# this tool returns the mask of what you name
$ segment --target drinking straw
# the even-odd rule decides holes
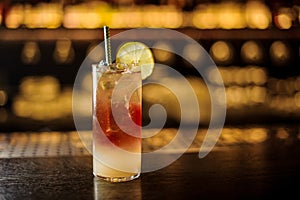
[[[107,26],[102,27],[104,28],[104,35],[105,51],[105,60],[108,65],[111,65],[112,64],[111,55],[111,51],[110,36],[109,27]]]

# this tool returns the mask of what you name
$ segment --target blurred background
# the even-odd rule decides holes
[[[27,131],[64,131],[75,130],[72,114],[72,90],[77,71],[88,53],[98,44],[103,41],[102,25],[110,26],[112,36],[127,29],[143,27],[174,29],[193,38],[206,49],[218,67],[226,88],[227,108],[226,127],[265,127],[282,125],[292,127],[298,132],[297,124],[300,118],[300,0],[294,0],[172,0],[123,0],[119,1],[71,0],[1,0],[0,5],[0,132]],[[201,111],[200,126],[208,126],[210,114],[210,98],[202,78],[194,70],[183,58],[165,51],[153,49],[156,62],[170,66],[186,76],[197,94]],[[144,87],[144,106],[146,110],[152,104],[159,102],[166,107],[168,114],[168,122],[165,126],[176,127],[180,121],[180,113],[177,107],[177,102],[167,89],[152,85]],[[189,45],[184,47],[183,51],[186,57],[196,60],[200,57],[198,46]],[[167,38],[157,35],[157,46],[172,49],[176,38]],[[91,110],[83,103],[80,108],[83,116]],[[276,130],[280,137],[286,137],[287,131],[281,128]],[[266,129],[250,129],[257,133],[259,140]],[[180,87],[180,81],[176,80],[178,87]],[[147,124],[147,113],[144,117]],[[238,134],[240,130],[233,129]]]

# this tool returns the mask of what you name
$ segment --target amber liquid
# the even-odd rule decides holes
[[[98,80],[95,96],[96,95],[94,106],[93,135],[94,175],[114,182],[119,182],[129,180],[140,174],[141,161],[141,157],[132,157],[129,155],[125,155],[116,151],[116,148],[135,153],[141,153],[141,125],[142,121],[141,112],[141,89],[139,88],[131,94],[123,92],[119,95],[123,95],[116,101],[111,100],[117,84],[129,84],[133,81],[141,81],[140,77],[140,73],[125,74],[119,73],[104,73]],[[105,155],[108,160],[118,164],[119,165],[118,169],[108,164],[106,159],[97,158],[97,155]],[[119,83],[120,77],[125,78],[126,82]],[[117,122],[112,110],[117,113],[118,124]],[[132,126],[128,121],[134,122],[136,126]],[[118,170],[125,166],[126,171]],[[121,125],[123,129],[118,126]]]

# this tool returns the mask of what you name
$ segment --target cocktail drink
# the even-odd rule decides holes
[[[149,48],[141,42],[129,42],[122,45],[119,49],[116,56],[116,63],[102,61],[98,64],[92,65],[93,71],[93,172],[95,176],[111,182],[120,182],[132,180],[140,176],[141,168],[141,146],[142,126],[141,90],[142,80],[150,75],[154,66],[152,54]]]
[[[94,92],[93,97],[94,102],[93,107],[93,171],[95,176],[99,177],[112,182],[119,182],[131,180],[139,176],[141,168],[141,125],[142,121],[141,112],[141,72],[131,72],[127,70],[123,70],[99,64],[100,65],[93,65]]]

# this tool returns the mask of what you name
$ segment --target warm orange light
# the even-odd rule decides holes
[[[300,107],[300,92],[297,92],[294,96],[295,105],[298,107]]]
[[[225,145],[230,145],[239,144],[248,143],[252,144],[261,143],[267,140],[268,136],[268,133],[266,129],[264,128],[257,127],[253,127],[253,128],[246,129],[234,128],[223,128],[223,130],[220,138],[220,142],[218,143]]]
[[[61,90],[60,85],[57,79],[48,75],[43,77],[27,77],[23,79],[20,85],[20,92],[13,101],[13,106],[12,104],[13,111],[16,116],[35,119],[38,120],[49,120],[61,118],[70,115],[72,111],[72,89],[67,89]]]
[[[55,51],[54,49],[53,57],[56,62],[60,64],[67,64],[72,62],[74,58],[75,54],[74,49],[73,49],[71,40],[67,39],[61,39],[56,42]]]
[[[224,82],[225,86],[229,86],[235,84],[235,77],[232,75],[237,73],[236,72],[239,70],[237,67],[232,66],[230,67],[218,67],[218,69],[221,75]]]
[[[257,103],[264,103],[266,98],[267,92],[267,91],[265,87],[261,87],[255,86],[251,88],[249,98],[250,98],[252,102]]]
[[[1,6],[0,4],[0,26],[2,23],[2,18],[3,20],[2,13],[1,9],[2,11]]]
[[[62,7],[60,4],[56,3],[40,3],[34,6],[27,4],[25,4],[24,9],[24,25],[29,28],[49,28],[54,29],[52,28],[57,28],[61,25],[63,16],[63,12]]]
[[[137,28],[142,26],[143,15],[141,11],[140,11],[136,8],[135,8],[131,10],[124,10],[126,11],[122,12],[122,16],[124,21],[124,23],[120,25],[127,28]]]
[[[267,74],[265,69],[260,67],[250,67],[249,70],[246,71],[247,74],[249,74],[251,82],[252,83],[254,83],[256,85],[262,85],[266,83],[267,81]]]
[[[4,90],[0,90],[0,106],[2,106],[6,104],[7,100],[7,94]]]
[[[294,88],[296,91],[300,91],[300,77],[299,76],[295,78],[294,84]]]
[[[101,17],[98,13],[94,12],[86,12],[86,13],[81,15],[82,19],[81,20],[81,24],[83,28],[92,29],[98,28],[102,25],[102,21]],[[84,20],[84,19],[88,19],[89,20]]]
[[[276,24],[278,28],[283,29],[287,29],[291,28],[292,24],[292,20],[290,16],[284,13],[282,13],[278,15],[275,18],[275,24]]]
[[[209,13],[202,13],[197,11],[193,14],[193,18],[192,20],[193,24],[196,28],[203,29],[213,29],[217,27],[218,23],[213,13],[207,12]]]
[[[286,43],[285,43],[281,41],[277,41],[273,42],[270,48],[270,54],[271,60],[272,60],[274,64],[279,65],[285,65],[289,61],[291,57],[291,53],[289,48]]]
[[[219,27],[225,29],[233,29],[244,28],[246,27],[244,11],[242,5],[235,2],[226,2],[218,5],[218,15]]]
[[[189,44],[184,47],[183,52],[184,57],[188,58],[189,59],[194,62],[196,62],[200,60],[203,55],[202,54],[203,51],[199,45],[195,44]]]
[[[15,4],[17,5],[12,6],[7,15],[5,19],[5,23],[7,28],[15,29],[20,27],[23,23],[24,17],[24,10],[23,5],[19,4]]]
[[[213,29],[217,27],[218,26],[218,22],[216,5],[212,4],[199,4],[195,9],[192,15],[192,22],[195,27],[201,29]]]
[[[212,68],[214,69],[210,69],[208,73],[208,77],[211,82],[215,84],[221,85],[223,82],[225,85],[228,84],[229,80],[228,81],[229,77],[226,76],[226,70],[222,70],[222,68],[216,69],[218,68]],[[222,79],[220,78],[219,74],[220,72],[220,76],[221,74]]]
[[[226,87],[226,94],[227,100],[226,100],[228,108],[229,107],[235,107],[237,108],[242,106],[243,105],[248,104],[249,100],[249,96],[248,98],[246,91],[243,87],[236,86]]]
[[[37,43],[32,41],[28,42],[26,42],[23,48],[21,55],[21,59],[23,63],[28,64],[35,64],[39,62],[40,60],[41,55],[39,47]]]
[[[57,79],[51,76],[37,77],[33,77],[29,76],[31,77],[25,77],[22,81],[20,85],[20,91],[21,96],[28,100],[33,101],[49,101],[55,99],[59,93],[60,87],[59,83]]]
[[[287,7],[280,7],[278,11],[276,16],[275,14],[275,17],[274,22],[276,26],[280,29],[290,29],[292,27],[294,20],[295,22],[297,17],[296,6],[295,9],[294,9]]]
[[[227,62],[231,60],[233,56],[233,50],[229,43],[222,41],[217,41],[211,46],[210,53],[215,61],[218,62]]]
[[[268,28],[271,23],[272,19],[271,11],[270,10],[265,4],[260,1],[259,1],[253,0],[255,1],[249,1],[246,3],[245,12],[246,21],[249,28],[260,29],[264,29]]]
[[[282,128],[280,128],[277,130],[276,137],[278,137],[278,138],[283,140],[288,138],[289,136],[289,134],[286,129]]]
[[[168,11],[164,13],[165,21],[163,24],[163,27],[168,28],[177,28],[181,27],[181,26],[183,23],[183,18],[182,13],[176,10],[168,10]]]
[[[265,142],[268,137],[268,133],[266,129],[264,128],[252,128],[247,131],[248,133],[248,135],[246,137],[247,142],[252,143],[260,143]]]
[[[262,48],[257,42],[253,41],[246,41],[242,46],[241,51],[241,55],[242,59],[249,63],[258,63],[262,61],[263,59],[263,50]]]
[[[5,123],[7,121],[8,117],[8,113],[6,109],[4,108],[0,108],[0,121],[1,123]],[[1,143],[0,144],[0,152],[1,150]],[[1,141],[1,137],[0,140]]]
[[[93,62],[91,63],[96,63],[100,62],[100,60],[105,58],[104,51],[103,47],[99,45],[98,47],[98,43],[93,43],[88,46],[86,54],[87,54],[88,58],[89,59]]]
[[[172,61],[174,59],[174,55],[171,52],[173,51],[171,46],[172,45],[168,43],[163,41],[159,41],[153,45],[153,52],[156,60],[163,62]]]

